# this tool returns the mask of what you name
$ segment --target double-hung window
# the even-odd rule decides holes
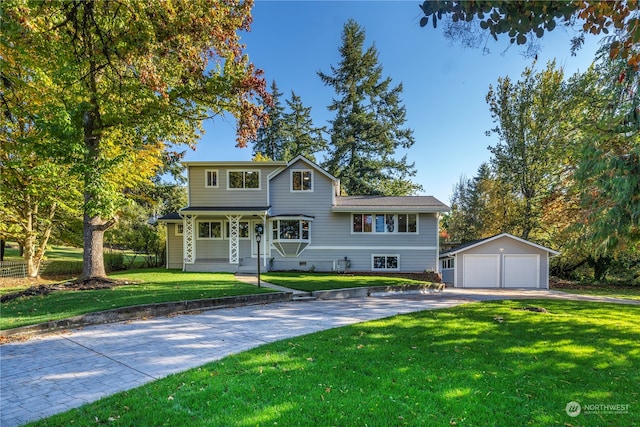
[[[218,186],[218,171],[209,169],[205,171],[205,187],[208,188],[217,188]]]
[[[260,189],[260,170],[245,170],[243,171],[228,171],[228,189]]]

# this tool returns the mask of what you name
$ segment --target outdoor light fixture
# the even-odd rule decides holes
[[[260,270],[260,249],[261,237],[263,233],[263,225],[261,224],[256,224],[255,228],[255,232],[257,245],[257,280],[259,289],[261,287]]]

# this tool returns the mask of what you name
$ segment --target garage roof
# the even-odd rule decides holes
[[[455,255],[462,252],[489,242],[503,237],[507,237],[525,244],[529,245],[538,249],[543,250],[549,252],[553,256],[561,253],[551,249],[534,243],[529,241],[512,235],[508,233],[502,233],[500,234],[489,237],[466,243],[457,247],[453,248],[448,251],[444,252],[440,254],[440,258],[444,258]]]

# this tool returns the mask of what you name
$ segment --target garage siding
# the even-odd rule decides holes
[[[467,255],[498,255],[502,254],[509,255],[537,255],[539,259],[538,270],[536,277],[529,286],[516,286],[519,287],[531,287],[548,288],[548,267],[549,259],[548,252],[505,236],[479,245],[464,251],[464,253],[458,254],[457,259],[460,260]],[[457,280],[456,279],[457,286],[462,286],[466,287],[464,268],[456,268]],[[460,267],[463,267],[463,263],[459,263]],[[499,251],[502,247],[503,251]]]

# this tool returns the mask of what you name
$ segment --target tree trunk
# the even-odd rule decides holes
[[[107,228],[107,222],[98,217],[89,218],[85,213],[83,232],[83,240],[84,246],[82,279],[99,278],[106,278],[106,273],[104,265],[103,249],[104,233]]]
[[[0,240],[0,261],[4,261],[5,247],[5,240],[1,239]]]

